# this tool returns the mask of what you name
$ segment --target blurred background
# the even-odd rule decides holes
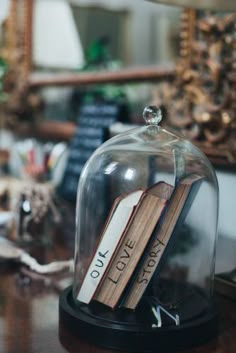
[[[28,191],[21,192],[29,182],[43,184],[50,193],[54,206],[45,200],[47,209],[58,209],[58,204],[63,205],[59,211],[66,214],[71,221],[67,236],[72,245],[74,233],[74,211],[77,185],[82,167],[93,151],[109,137],[134,126],[143,124],[142,115],[143,108],[149,104],[156,104],[162,108],[164,118],[163,125],[178,130],[195,143],[208,157],[216,169],[220,188],[219,232],[220,236],[217,272],[228,271],[236,265],[236,257],[232,256],[234,263],[226,256],[222,256],[222,249],[226,247],[225,253],[234,252],[236,221],[234,216],[236,149],[235,137],[236,59],[235,12],[214,11],[163,5],[141,0],[108,0],[0,0],[0,160],[0,225],[4,234],[14,238],[19,237],[19,222],[14,225],[7,222],[24,211],[24,201]],[[65,186],[68,175],[72,176],[69,189]],[[20,232],[29,232],[29,223]],[[35,228],[31,225],[31,237]],[[109,120],[106,115],[109,110]]]

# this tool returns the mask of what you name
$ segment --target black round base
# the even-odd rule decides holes
[[[126,309],[119,309],[115,311],[109,310],[101,304],[89,305],[80,303],[76,304],[72,296],[72,288],[68,287],[60,296],[59,309],[59,326],[68,332],[75,338],[85,340],[90,343],[102,347],[132,352],[153,352],[157,353],[170,352],[174,352],[202,344],[216,336],[217,332],[217,320],[215,310],[210,306],[192,319],[186,319],[177,326],[172,322],[163,327],[154,328],[145,322],[145,308],[142,308],[139,314]],[[59,329],[60,340],[63,346],[63,337]],[[194,301],[193,304],[193,312],[194,310]],[[194,299],[199,300],[199,298]]]

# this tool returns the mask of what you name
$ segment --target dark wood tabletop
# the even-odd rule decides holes
[[[72,277],[65,274],[61,274],[56,276],[42,276],[31,273],[27,269],[16,264],[1,262],[0,267],[1,282],[0,289],[0,353],[59,353],[68,351],[72,353],[91,353],[112,352],[102,348],[95,347],[78,339],[74,339],[66,332],[61,331],[61,343],[59,339],[58,314],[58,300],[61,290],[72,281]],[[188,351],[187,353],[236,353],[236,302],[225,297],[217,295],[216,301],[219,314],[219,336],[215,339],[206,344]],[[72,256],[73,250],[65,245],[58,242],[57,246],[49,246],[39,251],[39,261],[44,262],[57,259],[67,259]]]

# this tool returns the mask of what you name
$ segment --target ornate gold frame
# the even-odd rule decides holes
[[[195,10],[187,9],[182,12],[180,39],[180,59],[176,69],[176,75],[174,83],[169,89],[173,91],[172,95],[168,94],[167,107],[170,124],[179,128],[205,152],[212,161],[216,164],[231,166],[236,166],[236,107],[235,103],[236,93],[236,72],[235,59],[236,37],[236,13],[224,14],[219,18],[217,14],[207,13],[201,14]],[[211,88],[207,87],[210,83]],[[179,96],[182,91],[182,97]]]
[[[1,56],[6,59],[10,67],[18,66],[18,70],[23,74],[24,81],[27,81],[30,73],[31,73],[31,62],[32,40],[32,14],[33,0],[9,0],[9,14],[5,22],[5,38],[6,36],[5,46],[1,52]]]

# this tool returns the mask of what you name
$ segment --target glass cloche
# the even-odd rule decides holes
[[[76,217],[75,270],[73,287],[66,290],[60,298],[60,320],[69,323],[69,330],[93,343],[101,346],[135,352],[150,352],[173,351],[202,343],[216,334],[216,317],[212,300],[218,213],[218,184],[213,168],[203,153],[184,137],[160,127],[161,111],[156,107],[151,106],[144,109],[145,126],[139,127],[113,137],[96,150],[86,164],[81,175],[78,188]]]

